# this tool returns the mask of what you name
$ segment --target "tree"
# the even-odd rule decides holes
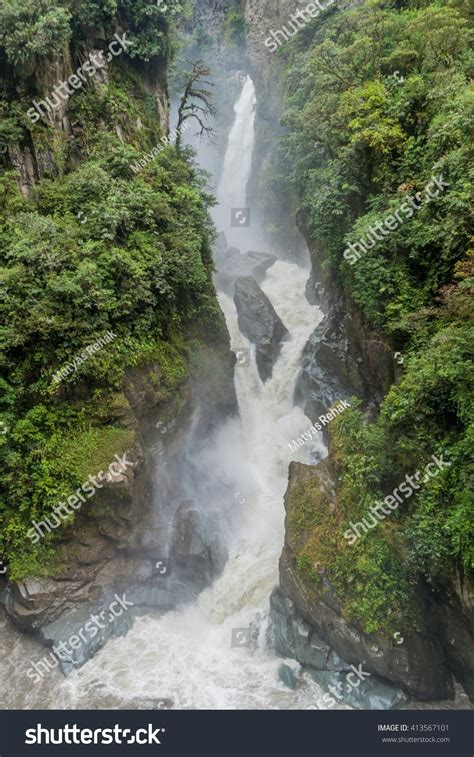
[[[71,34],[70,23],[71,13],[56,0],[15,0],[15,2],[6,2],[0,3],[0,54],[5,56],[9,63],[16,65],[28,61],[31,56],[51,57],[59,53],[69,41]]]
[[[194,119],[198,122],[200,129],[198,133],[201,137],[204,133],[212,137],[213,132],[213,128],[206,124],[206,119],[211,116],[215,115],[216,111],[212,103],[213,94],[210,89],[203,88],[203,86],[212,87],[213,83],[206,78],[210,76],[210,69],[205,65],[201,59],[192,63],[192,70],[184,74],[185,86],[184,92],[178,110],[178,114],[176,148],[179,152],[181,145],[181,134],[184,122],[190,119]],[[192,102],[196,100],[199,102]]]

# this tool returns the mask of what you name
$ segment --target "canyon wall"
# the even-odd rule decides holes
[[[315,466],[291,465],[285,502],[286,512],[285,543],[280,562],[280,585],[272,597],[270,641],[281,654],[298,659],[324,685],[339,685],[339,677],[349,664],[361,665],[379,682],[389,683],[410,696],[424,700],[453,697],[453,678],[461,682],[467,694],[473,698],[474,658],[467,651],[467,640],[472,637],[472,595],[461,579],[436,594],[421,578],[412,596],[410,610],[414,627],[399,634],[367,633],[355,614],[349,618],[325,569],[324,557],[314,546],[318,539],[332,540],[333,558],[338,548],[335,534],[328,535],[323,523],[344,523],[344,500],[336,493],[340,488],[338,456],[333,440],[329,438],[329,458]],[[314,423],[339,399],[354,397],[360,398],[366,419],[377,418],[380,405],[392,384],[400,379],[401,371],[393,347],[366,319],[347,291],[342,278],[329,273],[326,251],[319,241],[311,237],[308,221],[295,196],[282,193],[278,186],[269,187],[262,178],[267,166],[278,164],[278,135],[288,131],[280,123],[285,92],[285,56],[270,52],[264,43],[271,30],[281,29],[296,9],[292,2],[245,0],[245,13],[248,26],[248,59],[259,97],[257,159],[250,189],[252,201],[263,209],[272,203],[288,221],[284,246],[296,250],[300,233],[309,247],[312,268],[305,295],[324,309],[325,316],[306,346],[296,388],[296,399]],[[381,692],[378,706],[389,707],[400,705],[400,698]],[[355,706],[375,706],[369,689],[364,703],[348,701]],[[339,3],[330,13],[339,13],[359,3]],[[338,656],[339,666],[334,664],[331,654]]]

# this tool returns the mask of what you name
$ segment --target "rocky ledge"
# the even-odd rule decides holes
[[[313,677],[326,687],[337,672],[342,674],[348,665],[360,666],[377,681],[392,686],[391,694],[384,690],[384,694],[367,692],[366,705],[372,695],[391,707],[401,702],[393,687],[420,701],[453,699],[454,680],[460,681],[470,699],[474,700],[474,654],[472,650],[472,598],[462,586],[445,587],[443,595],[434,595],[422,583],[414,589],[411,611],[416,620],[415,629],[402,629],[402,641],[385,632],[367,633],[360,623],[346,617],[325,565],[318,563],[310,573],[302,569],[298,558],[313,535],[304,525],[299,527],[296,509],[301,507],[301,493],[307,486],[316,487],[320,521],[324,522],[340,510],[330,456],[315,467],[291,462],[285,502],[286,515],[285,540],[280,560],[280,588],[272,599],[270,638],[279,654],[296,659],[318,673]]]
[[[342,659],[304,619],[296,610],[294,602],[283,595],[279,589],[274,589],[270,599],[270,618],[267,635],[267,642],[280,656],[298,660],[322,688],[329,691],[333,697],[326,696],[325,702],[329,708],[338,702],[362,709],[396,709],[408,700],[402,691],[368,672],[360,662],[357,667]],[[285,665],[281,670],[280,676],[287,685],[291,685],[293,678],[289,676]]]
[[[328,311],[309,339],[304,349],[301,362],[301,367],[295,390],[295,401],[302,406],[306,415],[315,423],[320,414],[325,414],[335,401],[355,395],[363,399],[367,405],[377,406],[393,381],[395,376],[394,356],[387,344],[364,324],[356,307],[352,304],[336,298],[330,303]]]

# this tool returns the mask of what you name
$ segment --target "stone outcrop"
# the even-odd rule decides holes
[[[182,507],[175,516],[174,496],[166,471],[167,460],[172,459],[180,466],[195,408],[202,400],[192,389],[195,377],[192,370],[189,380],[176,390],[174,399],[162,401],[162,374],[159,364],[146,367],[128,370],[125,377],[123,403],[116,408],[122,423],[135,429],[135,440],[127,454],[127,459],[134,462],[123,475],[106,477],[99,481],[103,487],[77,512],[73,528],[62,527],[61,541],[57,547],[58,573],[47,577],[27,578],[20,582],[8,582],[7,576],[0,576],[0,603],[9,619],[21,630],[33,633],[47,646],[66,640],[80,629],[93,614],[98,615],[107,605],[116,592],[127,594],[134,607],[79,647],[70,660],[61,660],[60,665],[65,675],[84,663],[113,636],[125,634],[132,624],[137,608],[152,608],[165,613],[181,603],[193,601],[202,590],[222,570],[227,556],[218,543],[216,527],[206,523],[206,532],[214,535],[206,542],[199,513],[186,514]],[[236,402],[232,384],[232,360],[225,335],[222,340],[206,347],[228,382],[227,390],[214,397],[214,417],[202,426],[211,429],[215,420],[235,411]],[[174,544],[177,569],[163,577],[155,567],[158,560],[169,555],[169,529],[175,520]]]
[[[218,270],[215,276],[217,288],[232,296],[234,295],[235,282],[239,278],[252,276],[259,285],[263,280],[267,271],[276,261],[277,258],[267,253],[252,251],[243,254],[236,248],[226,246],[225,239],[219,241],[215,248],[215,259]]]
[[[67,80],[78,70],[71,46],[67,46],[53,58],[34,56],[8,72],[20,98],[24,96],[25,91],[37,92],[35,100],[40,104],[42,116],[56,132],[64,148],[67,143],[73,144],[82,127],[70,117],[69,99],[75,94],[68,94],[67,89],[63,88],[61,97],[54,95],[54,87]],[[51,140],[36,139],[36,133],[25,131],[23,140],[17,144],[10,142],[5,152],[6,163],[16,169],[19,188],[26,198],[33,187],[43,178],[54,178],[62,174],[65,168],[54,153]],[[164,134],[169,130],[169,99],[167,81],[167,59],[161,55],[148,61],[136,61],[135,67],[140,76],[142,84],[156,104],[161,128]],[[97,55],[106,48],[111,39],[97,27],[91,27],[85,35],[81,56]],[[98,88],[110,82],[109,65],[105,57],[102,67],[97,67],[84,86]],[[120,125],[116,124],[115,131],[121,142],[127,141]],[[48,107],[43,99],[49,96],[54,107]],[[74,161],[80,156],[74,155]]]
[[[256,360],[261,380],[265,381],[271,377],[274,364],[280,353],[283,341],[289,337],[289,333],[279,317],[270,301],[252,277],[237,278],[234,299],[238,314],[239,329],[244,336],[256,346]]]
[[[216,533],[215,529],[205,528],[205,521],[202,514],[195,506],[193,501],[186,501],[181,503],[175,513],[170,547],[171,569],[175,576],[186,583],[202,588],[211,583],[222,571],[228,555],[223,551],[217,538],[209,536],[211,532]]]
[[[306,414],[313,422],[337,400],[355,395],[363,399],[368,405],[380,402],[395,377],[395,371],[393,355],[387,344],[375,333],[363,325],[356,308],[348,303],[345,309],[340,299],[331,301],[328,311],[309,339],[304,349],[301,362],[301,368],[295,390],[295,401],[302,406]],[[353,308],[349,313],[347,307]]]
[[[296,610],[294,602],[283,595],[279,589],[275,589],[270,598],[270,618],[267,635],[267,643],[282,657],[295,659],[300,662],[316,682],[333,693],[334,703],[338,701],[360,709],[391,709],[399,707],[406,702],[406,697],[400,689],[373,675],[360,663],[351,667],[350,663],[340,657]],[[280,678],[291,688],[295,688],[296,682],[287,665],[281,667]],[[362,671],[359,676],[353,671]],[[326,700],[328,705],[335,705]]]
[[[280,652],[318,669],[327,650],[321,643],[328,647],[347,663],[361,666],[371,674],[421,700],[437,700],[451,698],[453,694],[453,673],[464,684],[467,693],[472,694],[472,673],[474,666],[467,642],[469,638],[467,616],[460,613],[461,604],[458,598],[458,615],[445,605],[438,608],[427,588],[421,585],[414,591],[413,614],[417,619],[416,630],[403,631],[403,644],[397,644],[395,640],[383,632],[366,633],[359,622],[346,620],[324,564],[317,567],[322,580],[316,581],[298,570],[297,558],[310,535],[302,529],[288,526],[295,504],[293,493],[302,483],[317,480],[320,491],[320,508],[327,508],[327,513],[336,511],[340,507],[335,494],[335,486],[330,458],[314,467],[291,462],[288,490],[285,497],[286,519],[285,543],[280,560],[280,589],[285,599],[278,604],[278,613],[287,615],[284,635],[281,631],[283,621],[279,619],[279,637],[276,631],[276,644]],[[308,643],[300,645],[294,629],[295,619],[293,611],[308,625]]]
[[[448,587],[445,595],[442,599],[438,597],[436,605],[436,612],[441,627],[443,643],[447,659],[454,676],[462,685],[470,700],[474,702],[474,649],[473,645],[474,629],[474,594],[467,584],[462,582],[458,575],[452,585]]]

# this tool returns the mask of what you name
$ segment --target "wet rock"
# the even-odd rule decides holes
[[[57,620],[42,627],[39,632],[39,639],[54,651],[49,656],[49,665],[55,664],[55,658],[66,677],[75,669],[80,668],[102,648],[111,636],[125,636],[133,625],[134,618],[132,610],[127,604],[132,600],[121,592],[113,596],[111,594],[104,596],[100,603],[85,603],[73,609],[62,614]]]
[[[270,599],[270,620],[267,633],[267,642],[281,656],[297,659],[301,664],[307,665],[320,669],[325,669],[332,649],[327,645],[295,611],[294,604],[277,589],[272,592]]]
[[[289,600],[276,588],[270,596],[270,620],[267,630],[267,643],[270,648],[274,649],[276,653],[283,657],[296,658],[296,653],[295,638],[293,626],[293,620],[294,616],[293,603]]]
[[[301,368],[295,390],[295,401],[303,406],[305,413],[314,423],[320,415],[325,415],[336,400],[348,398],[352,388],[346,363],[347,342],[343,336],[341,326],[332,323],[326,315],[311,336],[304,349],[301,364]]]
[[[443,594],[437,597],[436,613],[441,625],[445,650],[450,665],[456,678],[462,685],[470,700],[474,703],[474,595],[466,579],[462,580],[458,575],[451,585],[447,586]]]
[[[276,257],[267,253],[252,251],[243,254],[236,248],[228,248],[216,255],[216,262],[218,270],[215,277],[217,287],[233,297],[235,284],[238,279],[243,277],[252,276],[260,284],[265,277],[267,270],[276,262]]]
[[[180,504],[175,514],[172,531],[170,552],[173,575],[180,580],[193,585],[206,586],[218,575],[225,563],[225,556],[219,542],[214,538],[205,537],[205,525],[201,513],[194,505],[193,501],[185,501]]]
[[[314,423],[321,414],[325,414],[337,399],[346,399],[354,394],[369,402],[379,404],[394,378],[393,353],[385,342],[362,322],[360,314],[353,304],[337,301],[332,302],[328,312],[312,334],[303,351],[300,373],[295,387],[295,401],[302,406],[306,414]]]
[[[278,676],[281,682],[293,691],[297,688],[297,678],[293,670],[286,664],[281,664],[278,670]]]
[[[180,503],[175,515],[171,545],[171,554],[177,570],[192,570],[196,568],[206,571],[209,569],[209,553],[201,532],[201,514],[194,506],[193,501]]]
[[[343,672],[313,670],[309,671],[312,678],[323,688],[330,693],[335,701],[327,700],[328,706],[333,706],[337,701],[358,709],[383,710],[398,709],[407,701],[406,697],[400,689],[390,685],[372,676],[361,681],[352,669],[347,669]]]
[[[326,690],[333,692],[335,699],[351,706],[366,709],[389,709],[399,706],[407,700],[400,689],[372,674],[364,667],[358,676],[357,672],[361,668],[351,664],[338,655],[298,613],[293,602],[283,595],[279,589],[274,589],[270,599],[270,613],[267,634],[267,642],[280,656],[294,658],[310,673],[314,680]],[[289,667],[283,664],[279,670],[279,678],[289,686],[292,679],[288,670],[294,675]]]
[[[237,309],[240,332],[256,346],[256,361],[260,376],[263,382],[271,377],[274,365],[280,353],[283,341],[289,338],[289,333],[274,309],[270,301],[252,277],[238,278],[235,285],[234,301]]]

